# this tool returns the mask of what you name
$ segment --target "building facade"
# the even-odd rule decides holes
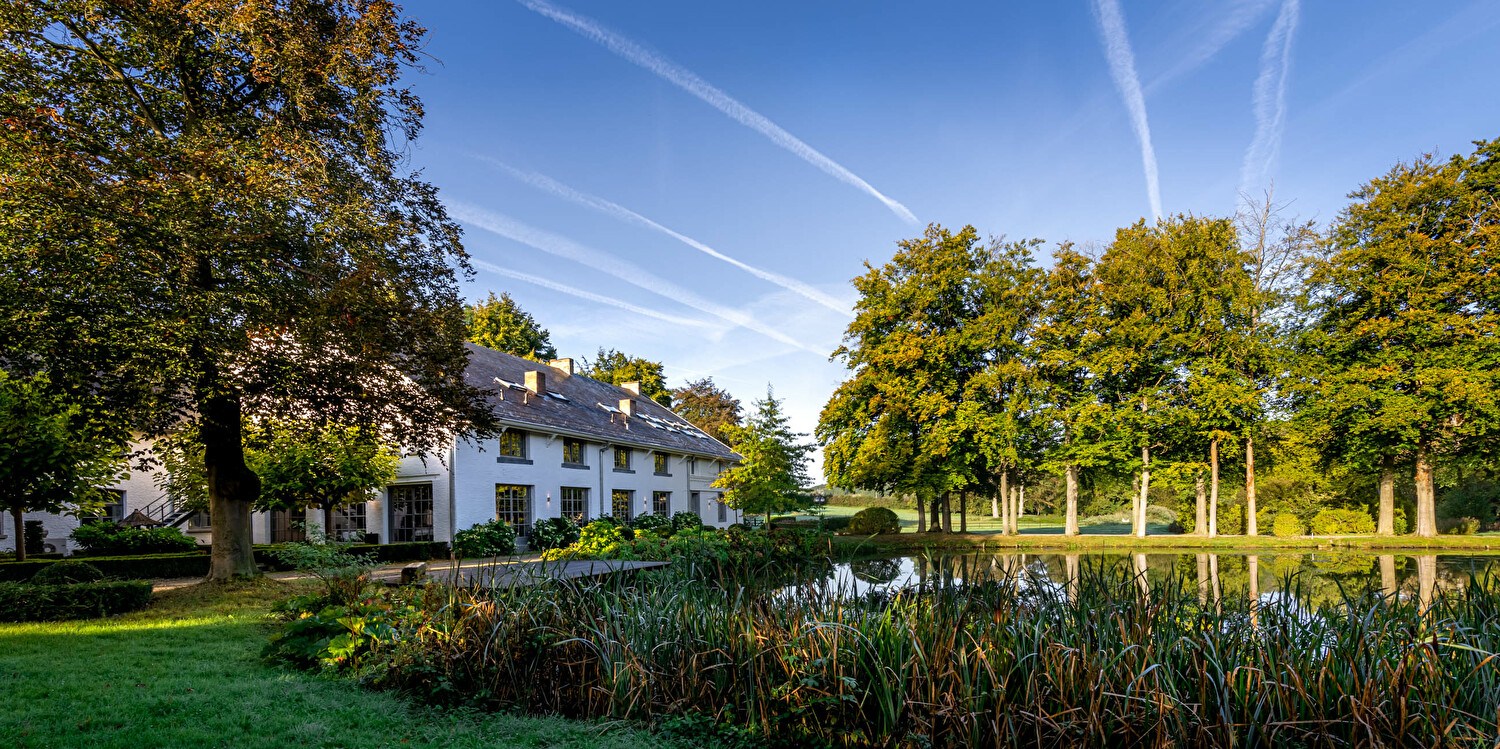
[[[738,457],[726,446],[640,393],[638,384],[610,385],[577,373],[570,359],[542,364],[470,344],[466,378],[471,385],[491,392],[490,404],[504,431],[489,439],[457,438],[441,453],[403,456],[396,480],[364,501],[335,511],[332,532],[339,537],[379,542],[451,541],[456,532],[497,518],[508,520],[524,538],[538,520],[567,516],[581,523],[603,517],[629,518],[648,513],[696,512],[707,524],[723,527],[742,520],[739,512],[722,504],[712,481]],[[160,521],[162,492],[151,472],[133,472],[113,488],[121,499],[106,512],[111,519],[123,520],[138,511]],[[257,544],[302,539],[308,524],[322,525],[322,511],[312,507],[304,511],[255,513],[252,533]],[[72,549],[68,536],[80,521],[72,517],[33,512],[26,519],[43,520],[48,546],[62,552]],[[178,519],[179,527],[205,544],[212,538],[205,513]],[[9,529],[0,540],[0,551],[15,548]]]

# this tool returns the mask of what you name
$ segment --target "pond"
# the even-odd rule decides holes
[[[1381,554],[1350,552],[1285,553],[1271,554],[1177,553],[1000,553],[913,555],[863,560],[835,565],[824,581],[834,590],[856,595],[882,590],[958,586],[981,581],[1013,581],[1018,588],[1044,586],[1067,592],[1069,580],[1076,580],[1082,570],[1114,566],[1135,575],[1138,582],[1175,582],[1197,589],[1200,600],[1218,600],[1225,596],[1244,596],[1257,600],[1290,595],[1300,602],[1315,605],[1353,598],[1372,592],[1429,602],[1438,590],[1458,590],[1474,579],[1500,573],[1500,555],[1450,554]]]

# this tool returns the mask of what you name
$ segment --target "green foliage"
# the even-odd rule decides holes
[[[272,547],[271,553],[280,563],[295,570],[309,574],[321,581],[324,587],[323,600],[329,606],[350,606],[361,597],[370,582],[370,574],[376,565],[373,558],[351,552],[348,545],[331,540],[316,526],[308,528],[306,541],[281,544]]]
[[[1469,481],[1444,493],[1443,497],[1437,508],[1439,520],[1447,518],[1476,518],[1482,523],[1491,522],[1496,519],[1496,509],[1500,502],[1500,482],[1492,481]]]
[[[89,555],[110,556],[157,554],[192,551],[198,548],[197,542],[175,527],[159,527],[155,528],[133,527],[106,522],[89,522],[81,525],[72,532],[71,536]]]
[[[570,518],[559,517],[542,519],[535,522],[528,540],[528,546],[531,551],[544,551],[568,546],[579,541],[580,529]]]
[[[259,509],[300,509],[310,506],[333,508],[368,500],[372,491],[385,486],[395,479],[400,453],[370,428],[269,420],[262,423],[248,426],[246,430],[246,463],[260,478]]]
[[[472,558],[513,555],[516,550],[516,534],[514,528],[504,520],[497,519],[477,524],[468,529],[458,531],[455,535],[453,547],[454,554],[460,558]]]
[[[800,441],[806,436],[793,431],[779,401],[768,387],[766,397],[753,403],[754,412],[743,427],[729,427],[730,445],[742,459],[724,471],[715,479],[713,486],[724,490],[720,502],[746,513],[767,515],[804,509],[810,506],[808,463],[815,446]]]
[[[662,363],[628,355],[617,350],[600,348],[592,361],[585,361],[583,374],[601,382],[617,385],[633,382],[640,382],[641,394],[666,406],[672,406],[672,396],[665,383],[664,368]]]
[[[1291,513],[1277,513],[1272,523],[1272,534],[1277,537],[1294,537],[1306,535],[1306,528],[1298,516]]]
[[[845,535],[871,535],[889,533],[898,533],[900,529],[899,519],[895,512],[887,508],[869,507],[856,513],[851,517],[847,526],[844,530]]]
[[[96,582],[105,578],[105,574],[96,567],[85,562],[70,560],[62,560],[44,567],[31,578],[31,584],[44,585],[59,585],[79,583]]]
[[[670,391],[670,402],[675,413],[722,442],[728,442],[730,438],[727,428],[741,425],[742,408],[739,400],[734,398],[725,390],[717,386],[711,378],[706,377]]]
[[[45,584],[0,582],[0,622],[59,621],[105,617],[143,609],[150,605],[152,598],[152,585],[147,581],[101,581],[64,584]]]
[[[209,569],[209,555],[199,552],[190,553],[115,557],[88,557],[88,563],[102,571],[109,578],[131,580],[204,577]],[[0,562],[0,581],[26,581],[47,567],[63,560],[34,560],[35,561]]]
[[[634,517],[628,525],[636,531],[650,531],[666,536],[671,535],[675,529],[675,523],[671,517],[652,513],[644,513]]]
[[[1456,517],[1454,518],[1441,518],[1438,522],[1438,532],[1445,535],[1473,535],[1480,531],[1481,523],[1477,518],[1469,517]]]
[[[481,346],[513,355],[544,362],[557,357],[557,352],[550,339],[550,333],[538,324],[532,315],[521,308],[507,292],[497,298],[491,291],[484,301],[464,307],[464,316],[467,329],[467,340]]]
[[[673,514],[671,518],[674,530],[679,532],[685,530],[697,530],[703,528],[703,523],[701,517],[696,513],[688,511],[682,511]]]
[[[1364,510],[1338,508],[1323,510],[1314,515],[1310,523],[1311,534],[1320,536],[1364,534],[1373,534],[1376,528],[1374,519]]]

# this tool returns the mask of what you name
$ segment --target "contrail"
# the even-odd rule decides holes
[[[678,316],[639,306],[617,299],[597,294],[526,273],[511,270],[483,260],[470,259],[474,266],[493,273],[578,298],[610,306],[669,323],[687,326],[711,328],[715,326],[702,320]]]
[[[449,203],[450,213],[457,219],[486,231],[521,243],[555,256],[588,266],[650,292],[739,326],[759,333],[779,342],[822,356],[825,352],[801,343],[745,313],[704,299],[690,291],[634,265],[599,251],[584,246],[567,238],[529,226],[510,217],[463,203]]]
[[[901,203],[885,195],[861,178],[788,132],[770,120],[688,70],[640,44],[601,25],[592,19],[564,10],[542,0],[516,0],[528,9],[563,25],[630,62],[651,72],[684,90],[747,127],[760,133],[777,145],[839,180],[857,188],[878,200],[899,217],[913,226],[921,225],[915,215]]]
[[[724,254],[697,240],[675,231],[618,204],[577,190],[539,173],[522,171],[492,158],[479,156],[483,160],[504,171],[518,180],[567,200],[590,208],[622,221],[642,226],[672,238],[692,248],[848,317],[853,318],[850,306],[804,282],[756,267]]]
[[[1286,115],[1286,95],[1289,77],[1291,49],[1300,13],[1299,0],[1283,0],[1280,10],[1263,47],[1260,63],[1260,71],[1253,88],[1253,107],[1256,123],[1255,135],[1245,154],[1240,181],[1241,194],[1249,194],[1250,190],[1263,185],[1268,178],[1278,157]]]
[[[1199,43],[1176,64],[1147,83],[1143,89],[1149,94],[1165,86],[1176,79],[1193,71],[1213,58],[1227,45],[1258,20],[1274,4],[1276,0],[1238,0],[1216,26],[1199,37]]]
[[[1157,164],[1151,139],[1145,103],[1122,13],[1117,0],[1094,0],[1095,13],[1115,84],[1130,114],[1133,128],[1139,140],[1151,209],[1154,217],[1159,220],[1162,215]]]

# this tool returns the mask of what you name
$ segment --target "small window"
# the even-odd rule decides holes
[[[723,503],[721,498],[715,500],[715,504],[717,505],[717,518],[719,523],[725,523],[728,519],[727,506]]]
[[[634,491],[630,490],[616,489],[611,491],[611,513],[614,518],[621,521],[629,521],[632,517]]]
[[[687,464],[689,473],[693,475],[698,475],[698,460],[694,457],[687,457]]]
[[[585,465],[583,450],[583,443],[581,440],[565,438],[563,444],[563,463],[573,465]]]
[[[652,511],[654,514],[666,516],[671,514],[670,509],[670,502],[671,492],[661,491],[654,491],[652,499]]]
[[[701,496],[700,492],[691,492],[690,497],[690,508],[693,513],[702,516],[701,501]]]
[[[614,468],[617,470],[629,470],[631,467],[632,449],[627,447],[614,447]]]
[[[668,455],[664,453],[658,452],[654,454],[654,472],[658,475],[670,475],[669,470],[669,466]]]
[[[531,525],[531,493],[532,487],[521,485],[496,484],[496,517],[512,525],[518,537],[528,537]]]
[[[561,487],[561,515],[581,525],[588,521],[588,509],[589,489],[584,487]]]
[[[499,441],[500,451],[500,456],[508,458],[523,459],[527,457],[527,446],[526,433],[517,431],[506,431],[500,435]]]

